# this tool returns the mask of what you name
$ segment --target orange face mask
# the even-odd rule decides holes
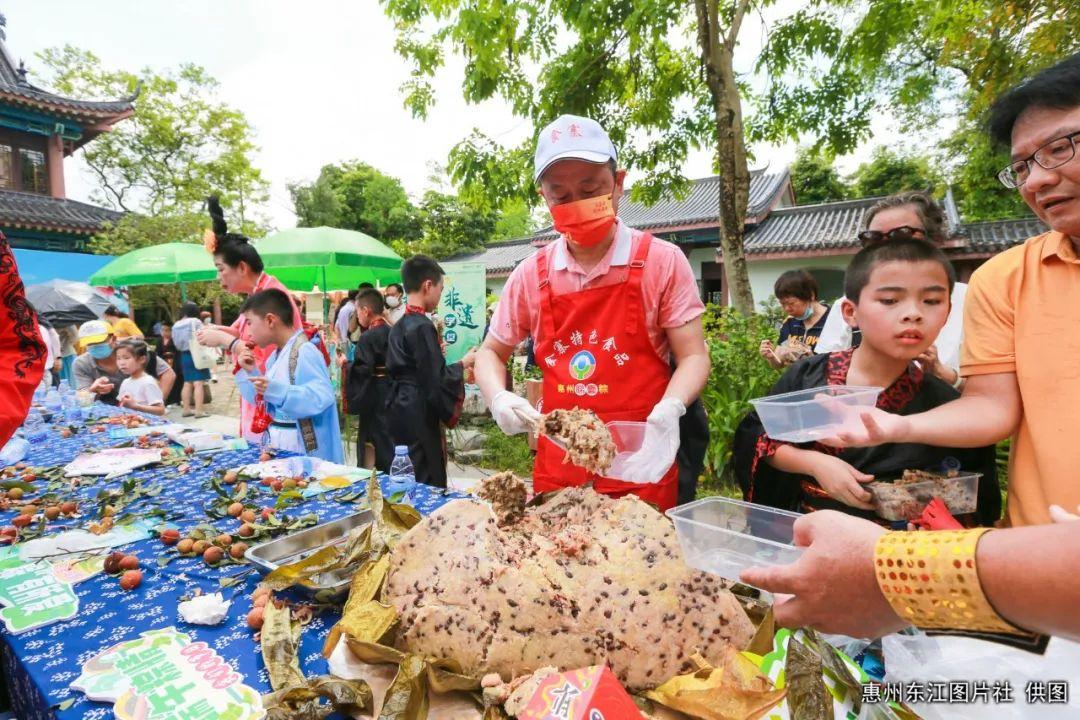
[[[596,245],[606,238],[616,220],[612,195],[606,195],[553,206],[549,208],[556,230],[565,235],[568,240],[578,245],[588,247]]]

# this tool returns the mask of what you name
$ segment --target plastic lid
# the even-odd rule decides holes
[[[408,445],[396,445],[395,448],[395,455],[404,455],[408,454]]]

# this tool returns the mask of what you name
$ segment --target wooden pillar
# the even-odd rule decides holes
[[[54,134],[49,137],[47,144],[46,164],[49,181],[50,195],[55,198],[62,199],[66,197],[63,162],[64,156],[62,135]]]

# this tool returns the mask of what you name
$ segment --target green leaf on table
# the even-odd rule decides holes
[[[833,716],[833,702],[824,681],[821,655],[792,636],[788,641],[785,671],[788,703],[792,720],[831,720]]]

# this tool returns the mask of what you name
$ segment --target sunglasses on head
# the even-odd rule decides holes
[[[899,241],[908,240],[914,238],[925,239],[926,234],[924,229],[907,226],[901,226],[885,232],[874,230],[865,230],[859,233],[857,237],[861,242],[864,247],[877,244],[888,241]]]

